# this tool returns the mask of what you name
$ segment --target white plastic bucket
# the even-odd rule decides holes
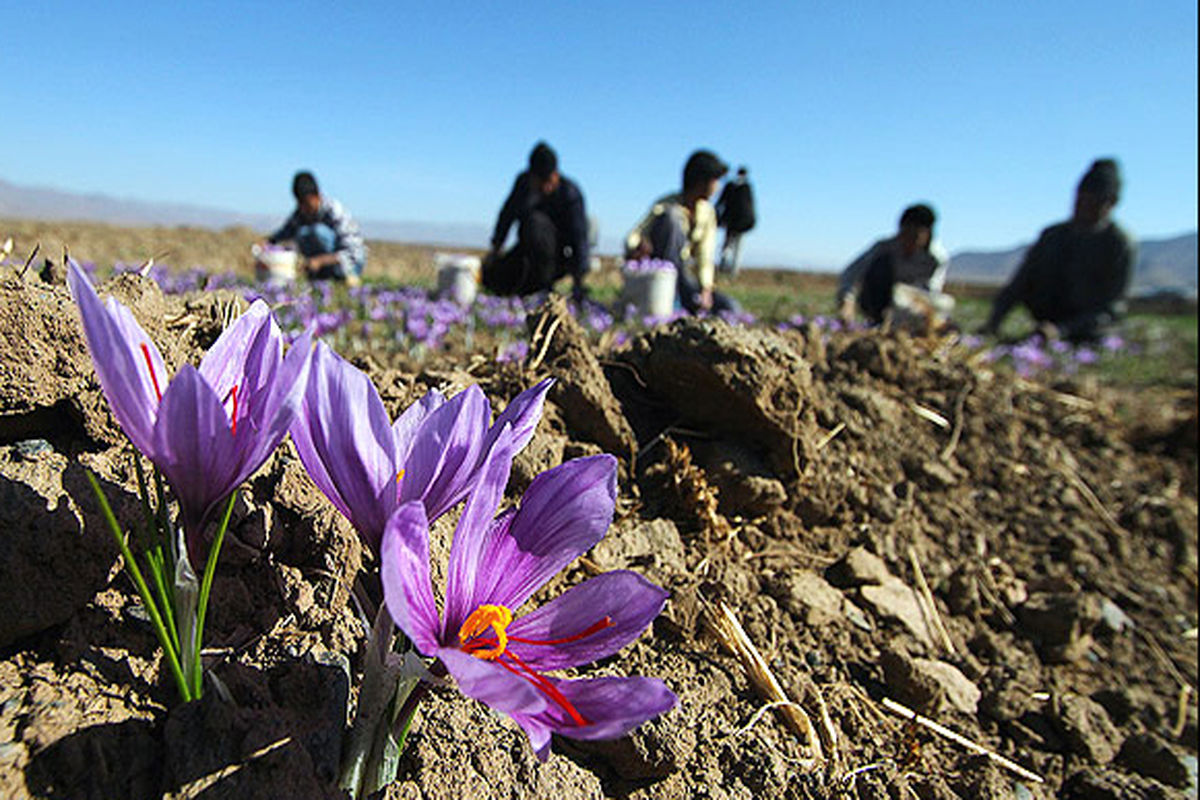
[[[668,317],[673,313],[676,293],[676,273],[672,270],[654,270],[643,272],[625,272],[624,277],[624,303],[633,305],[642,316],[657,317]]]
[[[437,270],[438,297],[451,300],[463,306],[472,304],[478,291],[481,262],[479,257],[459,254],[435,253],[435,266]]]
[[[263,246],[255,243],[250,249],[255,261],[256,278],[261,281],[276,282],[290,282],[296,279],[298,263],[298,255],[295,250],[269,245]]]

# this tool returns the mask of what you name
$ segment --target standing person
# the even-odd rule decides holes
[[[1072,218],[1044,229],[1010,281],[995,298],[989,319],[983,328],[984,333],[995,333],[1011,308],[1018,303],[1024,304],[1039,324],[1039,331],[1047,338],[1061,337],[1076,341],[1095,339],[1120,318],[1123,309],[1122,298],[1127,290],[1136,258],[1136,246],[1130,235],[1111,219],[1111,213],[1119,199],[1122,181],[1118,163],[1109,157],[1094,161],[1077,185]]]
[[[691,154],[684,167],[681,191],[659,198],[626,238],[626,257],[631,258],[657,258],[672,262],[677,269],[677,297],[683,308],[693,314],[710,311],[738,312],[740,308],[736,301],[714,289],[717,216],[709,199],[715,194],[719,181],[728,172],[728,166],[709,150],[698,150]]]
[[[367,249],[357,224],[337,200],[323,196],[311,171],[300,171],[295,174],[291,188],[297,207],[282,226],[267,238],[268,243],[275,244],[284,241],[293,241],[304,259],[303,266],[308,277],[313,280],[331,279],[358,283],[366,263]]]
[[[721,192],[715,205],[719,227],[725,228],[725,237],[717,270],[724,274],[736,275],[740,265],[741,237],[755,226],[756,220],[753,191],[748,179],[748,168],[740,165],[734,179],[726,183]]]
[[[942,294],[948,262],[947,253],[933,237],[936,214],[928,204],[915,204],[905,209],[899,220],[899,228],[896,234],[878,241],[845,268],[840,277],[837,299],[842,319],[853,320],[858,310],[873,323],[882,322],[885,312],[892,308],[896,285],[904,286],[925,296],[930,307],[941,310],[953,302]]]
[[[583,280],[589,266],[589,248],[588,225],[583,195],[575,182],[560,174],[556,152],[544,142],[538,142],[530,153],[528,169],[518,175],[498,217],[492,237],[490,249],[483,266],[483,284],[490,292],[502,295],[523,295],[550,290],[557,280],[569,274],[573,283],[572,294],[578,302],[586,295]],[[507,252],[501,252],[513,222],[518,224],[516,245]]]

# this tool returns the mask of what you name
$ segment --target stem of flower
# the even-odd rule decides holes
[[[147,550],[145,554],[163,609],[166,625],[177,650],[179,649],[179,638],[174,617],[173,602],[168,592],[167,585],[163,571],[164,567],[161,546],[156,546],[155,548]]]
[[[161,533],[158,529],[155,514],[150,503],[148,485],[139,454],[134,450],[133,458],[143,513],[145,528],[143,535],[145,547],[145,555],[151,570],[168,629],[177,651],[180,649],[177,629],[174,617],[174,598],[168,592],[168,584],[165,578]]]
[[[85,474],[101,507],[102,514],[109,527],[120,550],[143,603],[151,619],[152,624],[164,650],[164,655],[170,667],[182,700],[187,702],[193,699],[188,685],[184,677],[177,651],[164,625],[162,617],[155,603],[148,586],[127,543],[123,532],[93,472],[89,469],[85,469]]]
[[[157,518],[161,541],[166,541],[170,558],[170,573],[174,573],[179,556],[169,519],[164,486],[161,474],[156,466],[154,470],[154,475],[157,503]]]
[[[198,604],[195,642],[194,697],[199,698],[202,693],[202,682],[201,647],[208,603],[217,560],[232,513],[238,490],[234,490],[230,495],[221,522],[209,551],[201,584]]]

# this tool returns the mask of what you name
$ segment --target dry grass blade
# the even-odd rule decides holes
[[[18,274],[22,278],[40,251],[41,245],[40,241],[38,241],[30,252]]]
[[[918,587],[918,593],[932,629],[936,632],[945,651],[952,656],[956,656],[957,652],[940,615],[936,603],[919,562],[914,547],[908,546],[908,553],[909,559],[913,569]]]
[[[561,318],[556,317],[550,324],[542,340],[541,347],[536,357],[528,363],[528,370],[534,371],[539,367],[546,355],[551,342],[557,330],[561,323]]]
[[[716,611],[709,607],[708,619],[710,626],[723,644],[739,659],[754,689],[769,703],[778,704],[773,707],[784,723],[809,749],[813,756],[812,763],[815,767],[825,760],[818,734],[806,712],[788,698],[766,661],[750,639],[730,608],[722,602],[718,602]]]
[[[944,416],[933,410],[914,402],[910,402],[910,407],[918,416],[944,429],[950,429],[950,423]]]
[[[965,413],[965,402],[970,390],[970,386],[964,386],[956,398],[954,423],[950,439],[939,455],[941,461],[948,462],[953,454],[960,440],[964,422]]]
[[[1177,711],[1175,720],[1171,730],[1172,739],[1177,741],[1182,738],[1187,723],[1189,702],[1191,697],[1192,691],[1191,687],[1187,684],[1183,684],[1180,689],[1178,700]]]
[[[1065,466],[1060,469],[1061,473],[1083,498],[1096,514],[1100,517],[1111,532],[1118,536],[1128,537],[1129,533],[1121,526],[1113,514],[1105,507],[1103,503],[1082,477],[1070,466]]]
[[[962,746],[971,751],[985,756],[999,766],[1015,773],[1026,779],[1040,784],[1045,782],[1042,777],[1005,757],[957,733],[889,698],[885,697],[882,702],[886,709]]]
[[[816,450],[821,451],[832,442],[846,427],[844,423],[840,422],[816,444]]]

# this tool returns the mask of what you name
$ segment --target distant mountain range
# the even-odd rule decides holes
[[[1197,249],[1198,239],[1196,231],[1169,238],[1139,240],[1139,260],[1134,272],[1131,294],[1144,295],[1164,291],[1177,292],[1194,297],[1197,293],[1198,253]],[[952,256],[948,273],[950,280],[977,284],[1002,285],[1014,273],[1030,245],[1023,245],[1006,251],[962,251]]]
[[[84,194],[45,188],[20,186],[0,180],[0,218],[85,221],[132,226],[157,225],[173,226],[182,225],[218,229],[239,225],[263,232],[270,232],[283,222],[287,208],[274,215],[238,212],[206,206],[142,201],[94,193]],[[490,238],[491,230],[487,225],[468,223],[432,223],[409,221],[386,221],[358,219],[366,238],[412,243],[484,247]]]
[[[21,186],[0,180],[0,218],[88,221],[130,226],[153,225],[186,225],[217,229],[239,225],[267,233],[282,222],[283,214],[273,215],[245,213],[197,205],[151,202],[94,194],[75,193],[53,189]],[[1197,295],[1197,232],[1168,238],[1140,240],[1138,262],[1132,288],[1136,295],[1165,290]],[[413,221],[386,221],[361,219],[360,224],[367,238],[424,244],[479,247],[486,245],[492,231],[488,225],[475,223],[432,223]],[[949,274],[951,281],[995,285],[1004,284],[1016,268],[1029,245],[1002,251],[961,251],[952,256]],[[613,252],[620,246],[619,239],[604,237],[599,249]]]

